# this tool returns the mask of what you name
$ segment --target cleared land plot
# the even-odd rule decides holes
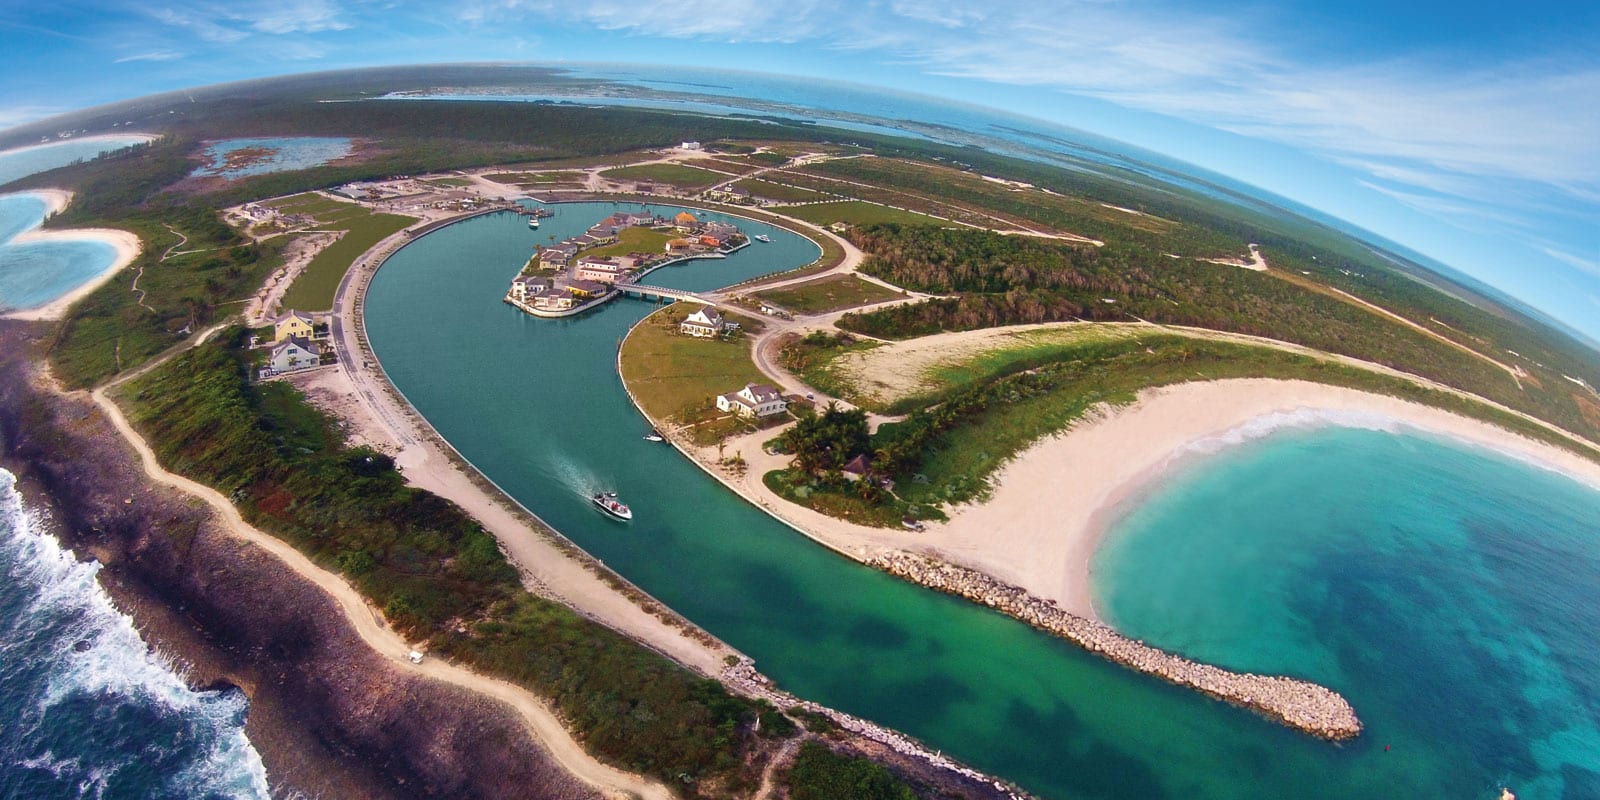
[[[534,172],[500,173],[487,174],[482,176],[488,180],[507,185],[547,184],[560,183],[575,183],[584,181],[584,174],[577,171],[563,171],[561,172]]]
[[[735,160],[737,156],[691,162],[696,165],[701,165],[711,169],[740,174],[745,174],[760,169],[761,165],[755,164],[742,160]]]
[[[474,182],[470,179],[458,177],[447,177],[443,178],[431,179],[424,182],[437,187],[446,188],[458,188],[472,185]]]
[[[704,170],[677,164],[647,164],[603,171],[599,174],[605,178],[618,181],[652,181],[687,188],[701,188],[726,180],[726,176]]]
[[[686,316],[699,308],[698,304],[678,303],[658,311],[636,326],[624,342],[621,359],[623,379],[650,416],[662,419],[676,419],[712,404],[716,395],[740,389],[747,383],[766,381],[751,359],[749,342],[741,339],[727,341],[691,337],[678,333],[678,324]]]
[[[860,201],[841,201],[841,202],[799,206],[780,207],[776,210],[783,214],[822,225],[841,222],[853,225],[865,225],[879,223],[896,223],[910,225],[924,225],[949,226],[950,222],[921,214]]]
[[[756,293],[757,297],[793,312],[806,313],[820,313],[866,305],[899,298],[902,294],[852,275],[835,275],[779,289]]]
[[[625,256],[635,252],[658,254],[662,253],[667,242],[680,236],[675,232],[658,231],[642,227],[634,227],[620,231],[616,243],[582,251],[582,257],[602,257]]]
[[[757,178],[738,181],[734,186],[747,190],[753,195],[779,202],[806,202],[824,200],[830,196],[811,189],[777,183]]]
[[[338,240],[317,254],[285,293],[283,300],[284,307],[312,311],[330,310],[339,283],[356,258],[382,240],[415,222],[413,218],[395,215],[366,213],[345,218],[340,222],[318,226],[323,230],[341,230],[346,231]]]
[[[1048,192],[1035,188],[1021,188],[986,180],[982,176],[949,167],[889,158],[861,158],[830,161],[807,166],[806,172],[868,184],[886,191],[960,198],[962,204],[1006,218],[1025,220],[1032,224],[1049,226],[1062,233],[1079,233],[1073,219],[1084,219],[1157,234],[1167,233],[1179,227],[1178,223],[1156,216],[1131,213],[1096,202]]]

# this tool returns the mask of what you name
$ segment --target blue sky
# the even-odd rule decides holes
[[[680,0],[674,3],[465,0],[444,4],[381,0],[284,0],[255,4],[201,0],[131,3],[62,1],[0,5],[0,46],[8,56],[0,89],[0,128],[60,112],[163,90],[244,78],[353,66],[462,61],[617,61],[747,69],[852,81],[978,103],[1088,130],[1189,161],[1293,198],[1400,242],[1479,277],[1600,339],[1600,2],[1525,2],[1512,7],[1483,0],[1344,0],[1147,1],[905,0]]]

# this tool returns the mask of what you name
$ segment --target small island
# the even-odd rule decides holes
[[[696,259],[721,258],[750,244],[750,240],[733,224],[700,219],[687,210],[669,218],[644,212],[617,212],[594,224],[586,232],[551,246],[538,245],[519,275],[513,279],[504,300],[527,314],[544,318],[568,317],[595,308],[627,292],[667,299],[686,299],[691,293],[636,284],[639,279],[657,268]],[[534,215],[529,226],[536,226],[539,215]]]

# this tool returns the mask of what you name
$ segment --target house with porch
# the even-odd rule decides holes
[[[553,282],[547,278],[532,276],[519,276],[513,280],[509,293],[510,297],[516,301],[525,303],[536,297],[549,292],[553,286]]]
[[[309,340],[313,338],[315,320],[311,315],[291,309],[274,322],[274,343],[281,343],[291,337],[298,337],[302,339]]]
[[[739,391],[719,395],[716,402],[719,410],[743,416],[760,418],[783,413],[787,408],[787,403],[782,396],[774,387],[764,384],[748,384]]]
[[[578,259],[575,266],[574,276],[580,280],[615,284],[628,270],[618,260],[607,258],[599,258],[587,257]]]
[[[321,348],[307,339],[292,335],[274,346],[270,351],[269,364],[276,373],[286,373],[317,366],[321,363]]]
[[[700,338],[710,338],[720,335],[725,329],[727,324],[724,318],[714,307],[705,306],[690,314],[680,322],[680,333]]]

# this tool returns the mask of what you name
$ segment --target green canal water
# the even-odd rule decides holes
[[[533,320],[499,300],[535,245],[574,235],[619,206],[595,203],[564,205],[535,232],[513,213],[475,218],[423,237],[395,254],[375,277],[366,301],[366,322],[374,350],[395,385],[461,453],[518,500],[622,575],[755,659],[759,669],[796,694],[910,733],[932,746],[1047,798],[1352,798],[1433,796],[1453,765],[1427,748],[1400,758],[1384,751],[1382,725],[1355,743],[1337,746],[1310,739],[1228,706],[1118,668],[998,614],[900,581],[836,556],[740,500],[669,447],[641,440],[647,426],[625,396],[613,363],[619,341],[654,306],[639,300],[620,300],[585,316],[562,320]],[[657,271],[649,282],[697,291],[809,263],[817,247],[788,231],[739,220],[746,232],[772,236],[724,260],[695,262]],[[617,490],[636,513],[632,524],[617,523],[596,512],[584,498],[596,489]],[[1304,676],[1347,691],[1342,674]]]

